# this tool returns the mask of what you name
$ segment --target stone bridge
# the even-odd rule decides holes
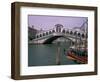
[[[30,41],[29,42],[29,43],[40,44],[50,44],[55,40],[61,37],[71,40],[73,42],[75,42],[77,38],[77,41],[81,41],[84,42],[85,41],[87,37],[87,33],[83,32],[85,31],[70,29],[66,29],[62,26],[64,25],[58,24],[57,25],[56,23],[55,28],[45,31],[40,32],[36,34],[34,39]]]

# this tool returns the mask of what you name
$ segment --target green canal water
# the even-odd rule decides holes
[[[28,66],[44,66],[53,65],[57,65],[56,61],[57,57],[58,47],[60,50],[59,52],[60,56],[60,65],[66,65],[77,64],[77,63],[69,59],[68,60],[65,53],[65,49],[67,51],[69,49],[70,45],[70,43],[69,43],[64,44],[66,43],[60,43],[62,44],[57,45],[59,44],[39,44],[37,45],[33,44],[29,44],[28,47]]]

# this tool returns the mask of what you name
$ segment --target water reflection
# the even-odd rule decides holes
[[[65,50],[69,49],[70,45],[70,40],[69,42],[65,43],[67,42],[63,42],[55,43],[55,42],[52,44],[38,44],[40,45],[30,44],[28,46],[28,66],[41,66],[56,65],[63,65],[76,64],[74,61],[67,59],[65,52]]]

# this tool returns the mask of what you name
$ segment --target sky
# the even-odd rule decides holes
[[[55,25],[57,24],[61,24],[65,27],[63,28],[67,28],[71,29],[75,27],[79,27],[89,18],[85,17],[76,17],[62,16],[53,16],[39,15],[28,15],[28,26],[32,27],[33,24],[34,26],[34,28],[40,30],[42,27],[42,30],[48,30],[54,28]]]

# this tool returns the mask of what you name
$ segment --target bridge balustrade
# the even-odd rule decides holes
[[[79,38],[86,38],[87,36],[83,33],[82,35],[80,32],[74,31],[74,32],[70,30],[68,30],[63,29],[57,33],[63,33],[64,35],[68,35],[75,36]],[[43,37],[47,35],[49,35],[56,32],[56,30],[54,29],[49,31],[48,31],[38,35],[36,35],[35,39],[38,38]]]

